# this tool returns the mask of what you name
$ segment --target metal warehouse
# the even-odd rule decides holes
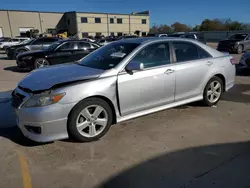
[[[0,37],[11,37],[22,36],[26,32],[32,29],[35,29],[39,31],[39,33],[45,33],[51,30],[62,30],[67,31],[69,36],[75,35],[81,38],[89,36],[101,36],[99,35],[108,36],[119,36],[127,34],[133,34],[138,30],[141,36],[146,35],[149,31],[149,25],[150,20],[149,11],[139,12],[138,13],[134,12],[130,14],[103,13],[81,12],[74,12],[76,11],[61,13],[63,12],[53,12],[31,11],[9,10],[0,10]]]

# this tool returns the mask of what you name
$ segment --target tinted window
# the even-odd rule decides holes
[[[118,24],[122,24],[122,19],[121,18],[117,18],[117,22]]]
[[[200,59],[211,57],[211,55],[209,54],[204,50],[194,44],[186,42],[173,42],[176,58],[177,62],[181,62]]]
[[[141,21],[142,24],[146,24],[146,19],[142,19],[142,23]]]
[[[113,24],[114,22],[114,18],[110,18],[110,23]]]
[[[193,35],[183,35],[180,37],[185,38],[195,39],[195,36]]]
[[[63,44],[58,48],[58,51],[64,51],[77,49],[77,45],[76,47],[75,42],[67,42]]]
[[[106,70],[109,69],[116,67],[122,60],[136,48],[139,44],[135,43],[117,42],[116,43],[112,43],[99,49],[96,51],[95,51],[82,60],[79,64],[85,66],[100,69]]]
[[[92,46],[88,43],[84,42],[78,42],[77,46],[78,44],[78,49],[88,49]]]
[[[87,17],[81,17],[81,23],[88,23]]]
[[[247,34],[236,34],[232,36],[228,39],[237,40],[244,40],[247,36]]]
[[[19,42],[21,40],[17,39],[12,39],[12,42]]]
[[[145,48],[139,52],[133,60],[138,61],[144,64],[144,67],[147,68],[158,66],[165,65],[170,63],[169,46],[167,43],[156,43],[158,44],[153,44]]]
[[[95,18],[95,23],[101,23],[101,18]]]

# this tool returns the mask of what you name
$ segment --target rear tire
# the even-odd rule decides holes
[[[78,103],[72,110],[69,116],[68,121],[68,131],[69,137],[81,142],[89,142],[97,140],[106,134],[110,127],[113,121],[113,115],[112,110],[108,103],[103,100],[99,98],[88,98]]]
[[[215,76],[208,81],[208,82],[204,90],[203,95],[203,104],[207,106],[212,106],[217,104],[221,97],[223,93],[223,90],[224,86],[222,81],[219,77]]]

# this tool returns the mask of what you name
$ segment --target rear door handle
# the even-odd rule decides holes
[[[213,63],[214,62],[208,61],[206,64],[206,65],[211,66]]]
[[[171,69],[167,69],[165,72],[165,74],[170,74],[174,72],[176,70]]]

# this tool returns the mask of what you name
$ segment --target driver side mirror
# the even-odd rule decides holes
[[[131,61],[125,68],[125,69],[127,72],[140,71],[144,69],[144,64],[138,61]]]

